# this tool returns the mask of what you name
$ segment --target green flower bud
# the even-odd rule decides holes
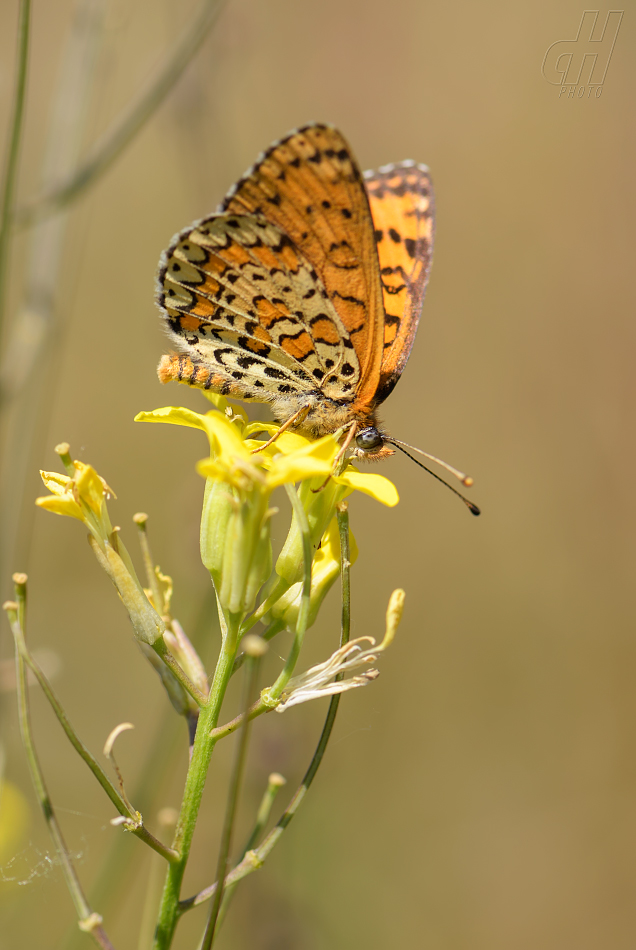
[[[270,493],[257,485],[250,492],[231,487],[226,482],[207,479],[201,527],[201,554],[203,562],[210,572],[222,607],[230,614],[243,616],[253,608],[259,590],[271,572],[272,556],[269,521],[270,515],[267,504]]]
[[[325,480],[320,478],[302,482],[299,491],[299,498],[306,512],[311,536],[312,547],[314,552],[335,514],[337,504],[351,491],[331,477],[321,491],[311,491],[321,487]],[[291,585],[301,581],[303,576],[303,551],[302,536],[294,515],[288,536],[276,564],[276,573]]]
[[[333,518],[326,533],[322,537],[321,543],[313,561],[309,616],[307,628],[313,624],[324,599],[340,573],[340,546],[337,521]],[[295,632],[301,602],[303,582],[298,580],[275,602],[270,611],[271,619],[282,621],[288,630]],[[350,564],[354,563],[358,554],[356,542],[351,533],[350,538]]]
[[[236,506],[231,487],[223,482],[208,478],[206,482],[201,520],[200,539],[201,560],[210,573],[216,589],[220,588],[229,520]]]

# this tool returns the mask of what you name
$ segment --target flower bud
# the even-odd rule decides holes
[[[314,558],[312,569],[310,607],[307,628],[313,624],[324,599],[340,573],[340,542],[337,521],[333,518],[327,532],[323,535],[320,546]],[[297,581],[275,602],[270,611],[273,620],[282,620],[289,631],[295,632],[302,597],[303,581]],[[350,534],[350,563],[353,564],[357,558],[358,550],[352,534]]]
[[[151,645],[162,636],[165,630],[165,624],[150,603],[135,576],[131,575],[123,560],[109,543],[102,548],[92,535],[88,535],[88,540],[99,563],[108,575],[115,586],[128,612],[133,628],[136,639],[141,642]]]
[[[201,527],[201,554],[203,562],[210,572],[222,607],[231,614],[243,616],[252,609],[259,590],[271,572],[272,558],[270,531],[270,515],[267,505],[269,494],[256,485],[250,492],[234,488],[224,482],[207,479]]]
[[[337,504],[351,491],[347,487],[339,484],[331,477],[323,489],[313,492],[325,482],[323,478],[302,481],[299,491],[299,498],[306,512],[310,532],[312,548],[314,552],[334,516]],[[276,564],[276,573],[291,585],[301,580],[303,576],[303,551],[302,536],[294,515],[289,533]]]
[[[236,507],[236,501],[233,495],[231,487],[223,482],[207,478],[205,489],[201,520],[200,539],[201,560],[211,575],[217,592],[220,587],[229,521],[232,514]]]

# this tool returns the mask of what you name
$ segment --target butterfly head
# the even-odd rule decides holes
[[[355,447],[353,454],[357,459],[368,461],[377,461],[388,457],[395,454],[395,450],[388,446],[382,433],[376,426],[366,426],[358,431],[354,439]]]

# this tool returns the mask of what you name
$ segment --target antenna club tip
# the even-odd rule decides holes
[[[471,476],[467,475],[462,478],[462,484],[466,487],[472,487],[474,483],[474,479]]]
[[[472,514],[475,516],[480,516],[481,512],[480,508],[473,504],[469,502],[467,502],[467,506]]]

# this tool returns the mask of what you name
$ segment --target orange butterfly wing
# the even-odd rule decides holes
[[[394,388],[408,359],[414,340],[422,307],[431,264],[434,233],[434,198],[429,172],[426,166],[407,161],[363,174],[375,227],[384,302],[385,316],[383,352],[377,394],[377,404],[381,403]]]
[[[352,410],[363,412],[374,404],[380,382],[385,326],[383,295],[368,196],[357,164],[345,139],[335,128],[313,123],[295,131],[270,147],[230,191],[220,208],[222,212],[260,214],[283,230],[320,277],[337,313],[349,335],[360,364],[360,377]]]

